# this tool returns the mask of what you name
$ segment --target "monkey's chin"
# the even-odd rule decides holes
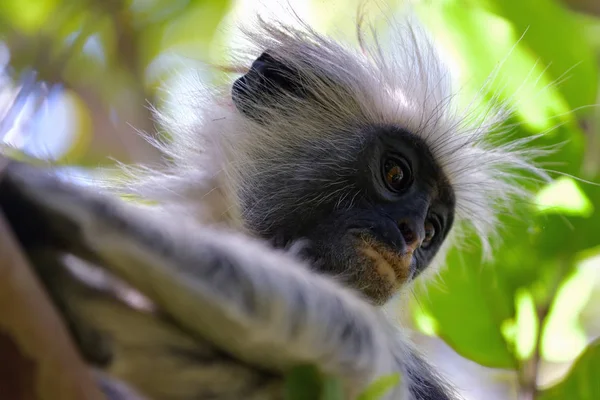
[[[359,249],[363,256],[373,264],[374,269],[378,276],[388,283],[391,287],[393,292],[399,289],[411,278],[412,271],[413,252],[400,253],[390,250],[386,246],[374,241],[363,239]]]

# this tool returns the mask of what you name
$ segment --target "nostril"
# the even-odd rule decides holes
[[[416,239],[416,234],[406,222],[400,222],[399,224],[399,228],[402,235],[406,244],[409,245],[413,243]]]

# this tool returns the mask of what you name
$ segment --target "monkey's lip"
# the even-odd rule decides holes
[[[411,269],[413,257],[413,252],[400,253],[392,250],[387,246],[375,241],[370,238],[361,237],[362,246],[360,246],[362,253],[367,257],[374,262],[378,274],[398,287],[408,281],[411,275]]]

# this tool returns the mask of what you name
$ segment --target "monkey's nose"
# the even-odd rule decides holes
[[[404,219],[398,222],[398,226],[403,238],[409,252],[413,252],[420,247],[425,237],[425,233],[423,224],[413,219]]]

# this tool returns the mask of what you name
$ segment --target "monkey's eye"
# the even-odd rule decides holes
[[[427,248],[430,244],[434,237],[436,233],[436,229],[434,223],[429,220],[428,219],[425,223],[424,227],[425,231],[425,237],[421,246],[423,248]]]
[[[397,157],[389,157],[384,160],[383,167],[383,175],[384,181],[388,189],[394,193],[398,193],[406,189],[412,181],[411,171],[407,163],[404,159]]]

